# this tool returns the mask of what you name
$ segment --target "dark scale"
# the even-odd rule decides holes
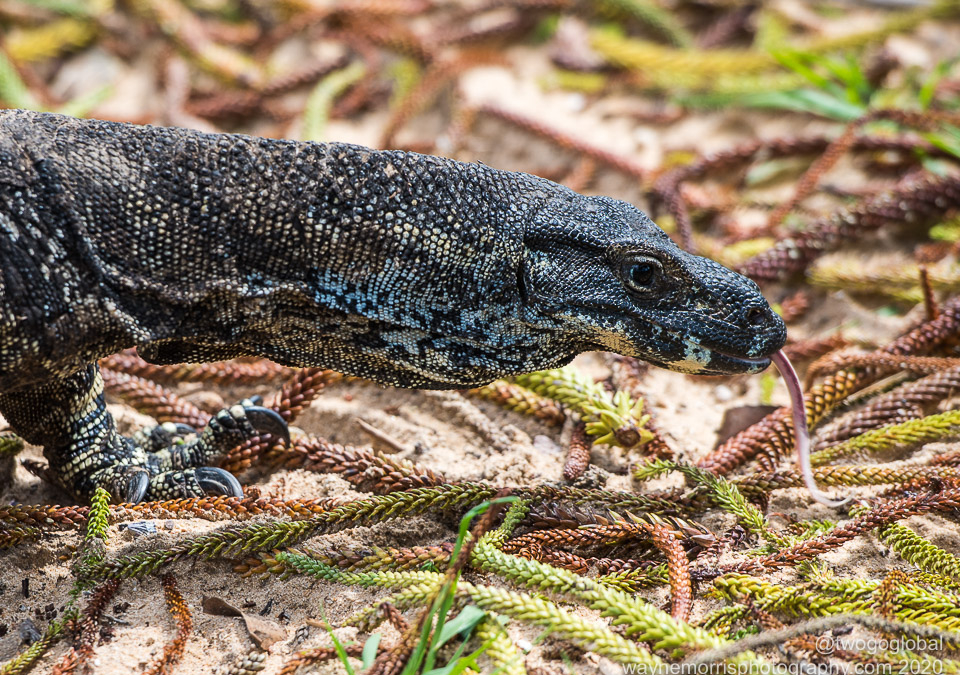
[[[237,494],[240,486],[227,472],[208,467],[230,448],[262,431],[284,435],[279,416],[246,402],[219,413],[193,442],[174,444],[186,430],[163,426],[125,438],[118,435],[104,404],[96,359],[135,345],[146,360],[161,364],[263,355],[285,365],[326,367],[395,386],[444,389],[478,386],[502,376],[560,366],[584,350],[612,350],[684,372],[717,374],[761,371],[785,339],[785,329],[752,282],[706,259],[683,253],[639,209],[604,197],[585,197],[541,178],[423,155],[340,144],[310,144],[83,120],[21,111],[0,112],[0,413],[24,439],[43,446],[56,481],[82,499],[102,484],[118,498],[133,501],[215,492]]]

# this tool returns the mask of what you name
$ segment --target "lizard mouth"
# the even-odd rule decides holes
[[[615,330],[602,331],[593,348],[632,355],[666,369],[691,374],[722,376],[760,373],[772,364],[771,356],[782,346],[783,340],[763,340],[770,343],[756,346],[752,351],[769,354],[758,356],[748,356],[742,352],[734,353],[736,340],[714,340],[702,335],[694,337],[672,326],[666,321],[655,321],[648,317],[632,317],[649,327],[639,336],[629,336],[631,331],[621,325]]]
[[[707,375],[727,375],[750,374],[762,372],[771,365],[772,361],[769,356],[751,357],[735,354],[708,346],[701,343],[695,343],[687,339],[683,339],[683,358],[672,361],[659,361],[659,364],[668,369],[692,374]]]
[[[712,357],[708,369],[712,370],[719,367],[725,373],[756,373],[761,372],[770,366],[772,362],[771,357],[747,357],[737,356],[727,353],[715,350],[711,350]]]

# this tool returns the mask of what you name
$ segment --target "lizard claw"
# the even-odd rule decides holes
[[[239,481],[230,473],[223,469],[211,467],[199,467],[194,470],[194,476],[198,483],[206,494],[230,496],[242,499],[243,495]]]
[[[97,482],[111,494],[111,501],[122,503],[138,504],[146,498],[150,485],[150,473],[142,468],[122,465],[110,468],[100,473],[100,478]]]
[[[178,422],[173,424],[175,428],[175,434],[178,436],[184,436],[192,434],[197,434],[198,432],[196,428],[190,425]]]
[[[268,433],[281,440],[284,445],[289,445],[290,441],[290,436],[288,427],[286,422],[281,415],[269,408],[254,405],[246,407],[245,414],[251,425],[259,432],[264,433]]]
[[[126,484],[119,495],[123,502],[134,504],[140,503],[145,498],[149,485],[149,475],[145,472],[139,472],[132,475],[127,479]]]

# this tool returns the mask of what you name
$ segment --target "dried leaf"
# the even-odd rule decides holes
[[[254,614],[249,614],[242,611],[221,598],[204,596],[202,600],[202,607],[206,613],[219,616],[236,616],[242,618],[250,636],[258,648],[265,650],[277,642],[286,639],[286,630],[280,625]]]

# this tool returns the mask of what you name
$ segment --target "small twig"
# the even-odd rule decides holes
[[[932,321],[939,317],[939,307],[934,294],[928,269],[924,263],[919,266],[920,285],[923,295],[924,306],[927,320]]]
[[[354,423],[370,436],[388,446],[399,456],[405,456],[411,454],[413,450],[409,448],[389,435],[385,432],[377,428],[360,418],[354,418]]]

